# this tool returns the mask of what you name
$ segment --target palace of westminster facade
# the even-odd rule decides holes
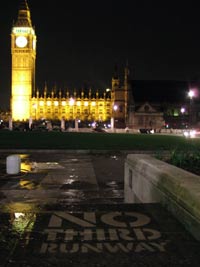
[[[50,89],[44,86],[43,91],[36,89],[35,80],[36,43],[37,38],[32,24],[30,10],[26,0],[22,0],[20,5],[17,19],[12,28],[11,37],[11,43],[12,65],[11,69],[12,73],[11,104],[12,121],[25,121],[30,119],[37,120],[43,119],[50,120],[59,120],[63,119],[68,120],[73,120],[77,119],[85,121],[107,121],[113,119],[119,123],[120,127],[125,127],[128,120],[128,113],[133,102],[131,89],[129,82],[129,73],[128,66],[125,67],[124,72],[124,80],[122,86],[117,71],[113,74],[111,85],[111,89],[106,89],[104,93],[98,91],[94,92],[90,88],[87,92],[83,90],[79,92],[75,90],[72,92],[68,90],[60,90]]]

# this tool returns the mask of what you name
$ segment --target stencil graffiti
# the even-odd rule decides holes
[[[50,216],[47,228],[44,229],[45,238],[45,242],[43,242],[40,249],[40,253],[75,253],[79,252],[84,253],[92,252],[99,253],[106,251],[113,253],[121,252],[128,253],[133,252],[138,253],[142,251],[154,252],[157,251],[164,252],[166,251],[166,247],[169,242],[168,240],[163,240],[161,233],[158,229],[150,228],[151,218],[144,214],[136,212],[110,212],[99,214],[94,213],[96,212],[86,212],[75,214],[63,212],[56,212]]]

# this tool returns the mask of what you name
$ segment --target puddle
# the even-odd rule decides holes
[[[65,181],[65,184],[69,185],[74,184],[72,183],[76,180],[73,179],[68,179]],[[74,177],[72,176],[74,175],[70,175],[70,177],[71,178],[71,176]]]
[[[119,189],[123,189],[124,187],[124,183],[122,182],[111,181],[104,184],[101,184],[101,187],[109,188],[113,190]]]
[[[37,181],[23,180],[22,179],[19,183],[20,187],[23,189],[32,190],[38,188],[39,184],[39,182]]]
[[[110,159],[118,160],[118,157],[116,155],[114,155],[110,157],[112,158]]]
[[[32,162],[31,164],[32,170],[38,170],[53,169],[64,169],[64,166],[61,165],[57,162]]]

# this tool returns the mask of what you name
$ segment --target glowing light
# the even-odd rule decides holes
[[[69,103],[70,106],[73,106],[75,101],[74,100],[73,98],[70,98]]]
[[[95,104],[97,103],[93,101],[91,104],[93,106],[97,105]]]
[[[24,217],[26,215],[23,213],[14,213],[15,218],[17,219],[21,217]]]
[[[58,106],[58,101],[54,101],[54,105],[57,106]]]
[[[30,110],[29,106],[28,99],[26,99],[22,97],[18,96],[19,97],[13,97],[12,108],[12,114],[13,120],[21,120],[26,119],[30,117],[29,112],[29,108]]]
[[[189,98],[192,99],[195,95],[194,90],[190,90],[188,93]]]
[[[115,111],[119,108],[118,107],[117,105],[114,105],[113,108]]]
[[[51,106],[51,101],[47,101],[47,106]]]
[[[195,138],[196,134],[196,131],[194,130],[190,130],[188,131],[189,130],[185,131],[184,130],[183,135],[187,138]]]
[[[86,102],[88,101],[84,102],[84,106],[88,106],[88,102]]]
[[[17,233],[22,234],[26,231],[31,231],[34,226],[36,218],[36,214],[32,213],[14,213],[14,215],[15,219],[12,222],[12,227]]]
[[[40,106],[44,106],[44,101],[40,101],[39,104]]]
[[[106,92],[110,92],[111,90],[112,89],[108,88],[107,87]]]
[[[31,171],[31,165],[26,162],[21,162],[21,171],[27,171],[25,172],[30,171]]]
[[[80,106],[81,104],[81,102],[79,101],[77,101],[77,106]]]
[[[183,106],[180,111],[181,111],[182,115],[185,111],[185,108]]]
[[[14,27],[12,32],[15,34],[30,34],[34,35],[35,33],[34,29],[29,27]]]
[[[33,43],[33,48],[35,51],[36,47],[36,40],[34,38]]]
[[[196,133],[196,131],[195,130],[191,130],[190,133],[190,137],[193,138],[195,137]]]
[[[62,106],[65,106],[66,105],[66,101],[62,101]]]

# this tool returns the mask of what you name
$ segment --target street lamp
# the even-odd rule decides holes
[[[191,128],[192,122],[192,102],[193,98],[195,95],[194,90],[191,89],[190,91],[189,89],[188,96],[190,100],[189,115],[189,124]]]
[[[181,111],[180,109],[182,116],[185,112],[185,108],[183,107],[182,106]]]
[[[181,107],[180,111],[182,115],[181,118],[181,122],[183,128],[185,125],[184,119],[184,115],[186,110],[185,111],[185,107]]]
[[[118,109],[118,107],[115,103],[112,108],[112,112],[111,123],[111,129],[114,130],[115,126],[115,113]]]
[[[113,106],[113,110],[116,111],[117,111],[118,107],[116,104]]]
[[[190,90],[188,93],[189,98],[192,99],[194,96],[194,90]]]

